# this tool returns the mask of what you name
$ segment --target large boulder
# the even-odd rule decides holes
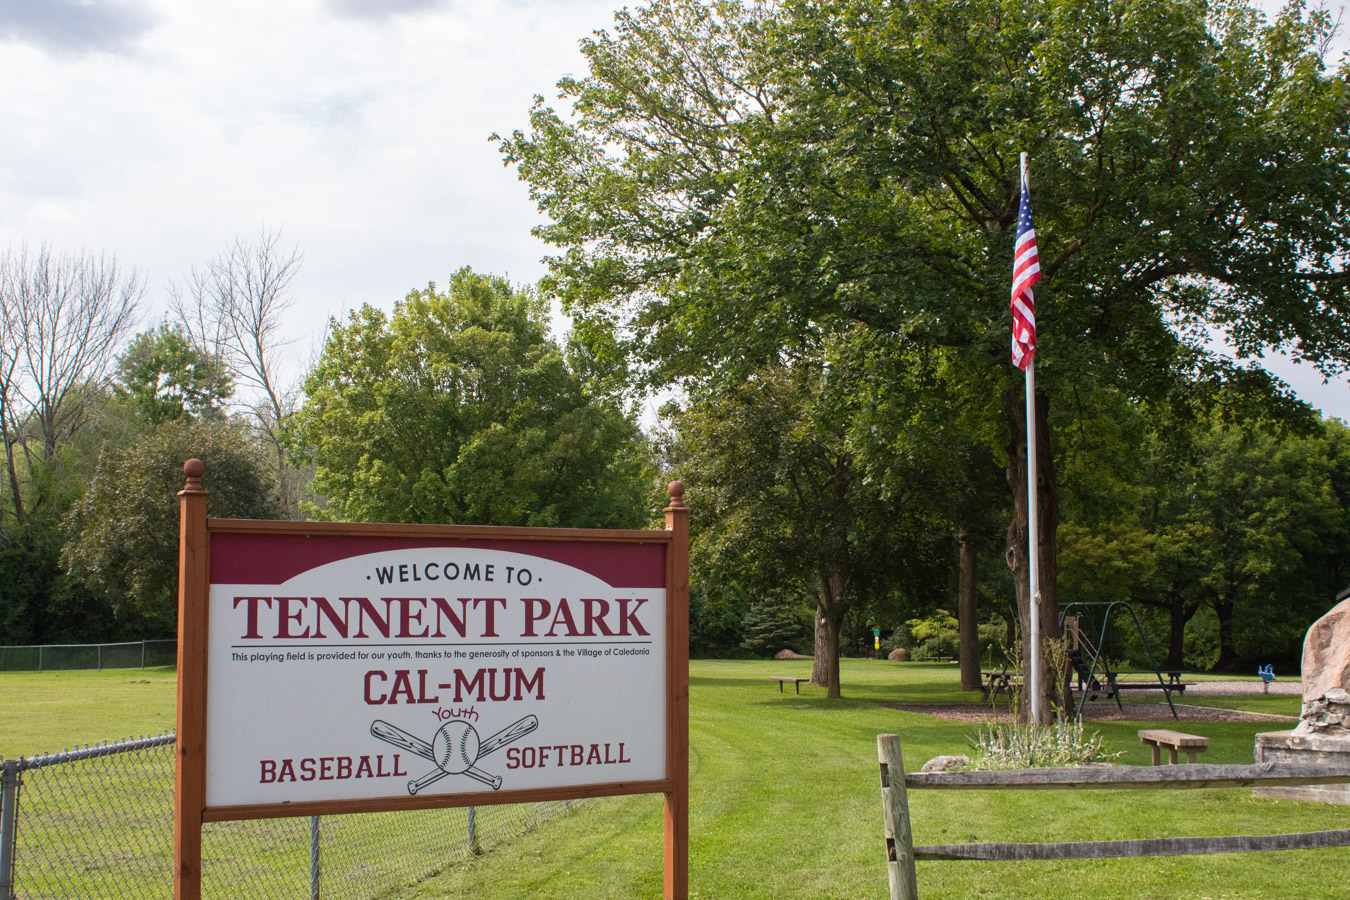
[[[898,647],[890,652],[888,659],[892,661],[907,661],[909,658],[909,653],[907,649],[903,647]]]
[[[1324,733],[1345,733],[1350,730],[1350,695],[1346,694],[1350,686],[1350,598],[1338,604],[1309,628],[1305,638],[1302,660],[1303,708],[1300,725],[1294,731],[1301,734]]]

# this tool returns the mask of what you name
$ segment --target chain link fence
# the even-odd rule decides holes
[[[167,734],[0,762],[0,900],[136,900],[172,897],[173,840],[172,836],[175,736]],[[383,895],[520,835],[568,809],[570,802],[545,803],[211,823],[203,829],[203,896],[209,898],[321,898],[362,900]]]
[[[174,639],[92,644],[56,644],[0,646],[0,671],[40,671],[90,669],[139,668],[175,665],[177,643]]]

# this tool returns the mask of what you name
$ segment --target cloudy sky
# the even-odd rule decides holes
[[[0,246],[24,242],[109,253],[147,275],[146,323],[160,316],[168,284],[220,252],[235,238],[273,229],[304,254],[303,269],[292,287],[298,304],[287,325],[301,359],[326,317],[369,302],[388,309],[411,288],[448,278],[462,264],[524,283],[539,278],[546,248],[528,234],[539,217],[513,170],[505,169],[488,135],[523,127],[534,94],[552,95],[552,85],[565,73],[583,74],[579,39],[612,23],[617,0],[0,0]],[[1322,386],[1317,375],[1279,365],[1278,370],[1313,405],[1350,421],[1350,380]]]

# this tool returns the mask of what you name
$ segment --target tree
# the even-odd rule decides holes
[[[1203,604],[1214,610],[1219,626],[1218,669],[1232,670],[1240,659],[1294,655],[1309,624],[1331,606],[1338,586],[1323,560],[1346,554],[1345,509],[1333,486],[1334,451],[1324,435],[1276,435],[1258,427],[1235,427],[1216,422],[1199,435],[1195,460],[1177,471],[1177,482],[1168,486],[1155,556],[1163,580],[1160,586],[1182,605],[1187,619]]]
[[[942,492],[925,490],[931,485],[916,466],[909,467],[909,490],[889,493],[870,477],[850,433],[858,420],[856,384],[850,377],[847,354],[823,352],[817,357],[805,357],[755,373],[741,384],[696,392],[671,423],[676,436],[673,463],[699,501],[699,524],[692,551],[694,567],[717,581],[736,580],[752,586],[758,601],[750,608],[804,596],[812,598],[818,626],[812,682],[825,686],[831,699],[842,696],[839,675],[840,635],[846,616],[853,611],[871,611],[898,586],[915,587],[931,571],[920,535],[931,530],[934,506],[940,508]]]
[[[203,357],[224,360],[236,381],[254,391],[256,402],[249,408],[259,431],[275,454],[278,499],[289,512],[296,513],[298,500],[293,477],[288,471],[285,430],[298,395],[279,378],[280,355],[290,343],[282,338],[282,315],[295,303],[289,289],[303,259],[296,248],[287,252],[280,247],[280,233],[263,229],[254,242],[238,238],[223,252],[200,268],[194,267],[184,283],[172,286],[170,305],[172,313]]]
[[[222,360],[205,352],[193,343],[180,328],[164,323],[154,330],[138,334],[117,359],[115,385],[116,394],[127,399],[138,417],[151,428],[168,421],[186,418],[199,421],[224,419],[224,406],[233,392],[232,378]]]
[[[787,0],[770,15],[761,5],[662,0],[618,17],[617,31],[583,43],[591,74],[559,84],[574,106],[568,119],[538,101],[529,132],[500,142],[550,221],[537,232],[562,250],[551,262],[553,284],[579,320],[619,324],[625,350],[655,380],[739,378],[820,330],[854,322],[992,380],[975,433],[1007,459],[1015,512],[1007,543],[1024,624],[1028,614],[1024,461],[1017,450],[1020,406],[1006,348],[1011,229],[1018,206],[1018,150],[1031,153],[1042,270],[1039,369],[1043,417],[1078,384],[1111,382],[1135,397],[1161,402],[1177,384],[1201,375],[1242,376],[1207,358],[1207,326],[1225,330],[1243,354],[1282,344],[1330,372],[1350,360],[1344,220],[1350,195],[1350,115],[1342,74],[1327,75],[1320,55],[1329,20],[1295,3],[1268,26],[1246,4],[1129,0],[1091,4],[1046,0],[1010,6],[998,0],[913,0],[879,6],[866,0]],[[1057,628],[1054,458],[1040,454],[1042,632]],[[1046,671],[1037,707],[1048,717],[1056,679]]]
[[[89,402],[103,388],[116,350],[134,325],[137,307],[145,288],[137,271],[123,272],[114,258],[83,253],[57,255],[45,244],[31,255],[26,246],[11,248],[0,259],[0,297],[4,328],[0,341],[0,419],[16,515],[21,524],[25,517],[14,459],[16,443],[26,455],[31,454],[23,423],[30,418],[37,436],[42,464],[55,467],[57,444],[72,435],[85,423]],[[16,401],[24,401],[25,411],[19,415]]]
[[[104,453],[85,494],[72,508],[65,523],[71,538],[61,552],[61,561],[71,574],[93,591],[107,595],[119,619],[143,622],[143,633],[172,635],[176,628],[179,512],[176,494],[184,487],[183,462],[198,457],[205,465],[204,483],[209,491],[208,514],[214,517],[269,519],[279,515],[269,468],[250,432],[234,423],[173,419],[124,447]]]
[[[313,485],[326,504],[311,510],[314,515],[339,520],[590,527],[637,527],[649,521],[648,483],[644,478],[644,447],[640,432],[623,410],[589,392],[547,333],[547,307],[532,291],[515,289],[505,280],[464,270],[454,273],[444,294],[431,287],[411,293],[396,306],[391,319],[369,305],[351,313],[345,323],[334,322],[322,356],[304,383],[306,402],[294,418],[294,440],[318,463]]]

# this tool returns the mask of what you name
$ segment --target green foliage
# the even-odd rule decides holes
[[[5,644],[63,643],[114,639],[118,634],[110,606],[67,575],[59,565],[63,536],[57,524],[45,520],[0,530],[0,630]]]
[[[1245,661],[1296,658],[1306,626],[1330,606],[1338,585],[1333,579],[1350,541],[1344,529],[1345,508],[1333,485],[1335,443],[1324,436],[1278,436],[1260,428],[1240,428],[1214,424],[1196,435],[1194,459],[1176,468],[1157,508],[1155,557],[1157,590],[1171,592],[1194,605],[1207,605],[1216,613],[1219,632],[1219,668],[1233,667]],[[1331,426],[1324,434],[1337,434],[1340,426]]]
[[[322,356],[305,381],[306,405],[292,418],[292,439],[317,463],[313,486],[325,505],[307,510],[317,517],[339,520],[582,527],[640,527],[650,520],[649,484],[644,475],[644,441],[634,422],[613,402],[590,393],[585,382],[571,371],[560,348],[547,336],[546,304],[531,291],[514,289],[505,279],[476,274],[466,268],[456,272],[444,294],[431,287],[411,293],[397,305],[391,319],[368,304],[333,326]]]
[[[716,581],[709,579],[691,578],[690,591],[690,655],[695,658],[734,658],[743,655],[742,640],[742,622],[747,614],[744,598],[736,582]]]
[[[784,649],[789,649],[811,655],[812,636],[812,609],[797,597],[767,597],[747,608],[741,623],[743,638],[740,646],[756,655],[772,655]]]
[[[182,419],[169,421],[124,448],[107,450],[101,457],[87,492],[72,508],[65,523],[71,538],[61,551],[61,563],[90,590],[105,596],[120,620],[140,621],[144,630],[141,636],[172,636],[176,630],[176,594],[178,570],[179,503],[175,494],[184,487],[183,463],[190,458],[200,458],[205,466],[204,485],[209,492],[208,514],[214,517],[265,519],[279,515],[269,465],[247,429],[234,423],[198,422]]]
[[[137,334],[116,361],[115,394],[125,399],[145,427],[153,428],[165,422],[187,417],[197,420],[221,420],[225,416],[223,405],[233,393],[233,382],[224,361],[198,350],[181,330],[164,323],[156,329]]]
[[[1324,71],[1318,52],[1331,21],[1298,5],[1268,27],[1245,4],[1128,0],[1088,4],[1044,0],[1011,8],[1001,0],[788,2],[771,10],[753,3],[660,0],[618,15],[616,27],[582,43],[591,74],[559,84],[571,116],[537,103],[528,130],[499,141],[550,221],[538,233],[561,250],[551,262],[554,282],[573,313],[626,327],[624,347],[658,379],[744,374],[838,323],[855,322],[929,349],[946,348],[980,379],[1008,380],[1006,308],[1010,231],[1017,210],[1018,150],[1030,152],[1046,301],[1056,314],[1041,319],[1042,378],[1056,394],[1091,371],[1142,396],[1165,396],[1183,371],[1243,380],[1248,374],[1208,358],[1200,322],[1222,326],[1249,355],[1269,343],[1294,342],[1306,358],[1333,371],[1350,358],[1345,283],[1338,273],[1348,241],[1338,228],[1350,184],[1344,82]],[[997,416],[997,389],[982,393],[987,412]]]
[[[867,420],[858,410],[867,400],[859,385],[847,336],[840,336],[781,364],[760,369],[738,384],[708,385],[688,393],[684,409],[667,408],[670,430],[669,465],[683,477],[698,503],[691,565],[699,577],[738,586],[753,624],[783,617],[757,607],[766,598],[822,611],[829,635],[815,651],[831,672],[852,624],[860,650],[874,622],[895,621],[894,608],[908,597],[930,591],[942,568],[937,512],[945,491],[888,490],[888,478],[909,478],[911,486],[932,480],[926,449],[911,444],[909,457],[892,460],[885,478],[871,476],[855,435]],[[906,546],[904,565],[897,565],[896,546]]]
[[[958,619],[945,610],[938,609],[924,618],[911,619],[906,623],[917,646],[914,652],[918,658],[934,656],[957,657],[959,641]]]
[[[1059,558],[1059,585],[1061,601],[1082,601],[1095,602],[1128,601],[1138,591],[1141,584],[1154,575],[1155,563],[1152,552],[1155,536],[1128,521],[1117,521],[1095,528],[1090,528],[1070,523],[1061,523],[1057,535],[1057,551]]]

